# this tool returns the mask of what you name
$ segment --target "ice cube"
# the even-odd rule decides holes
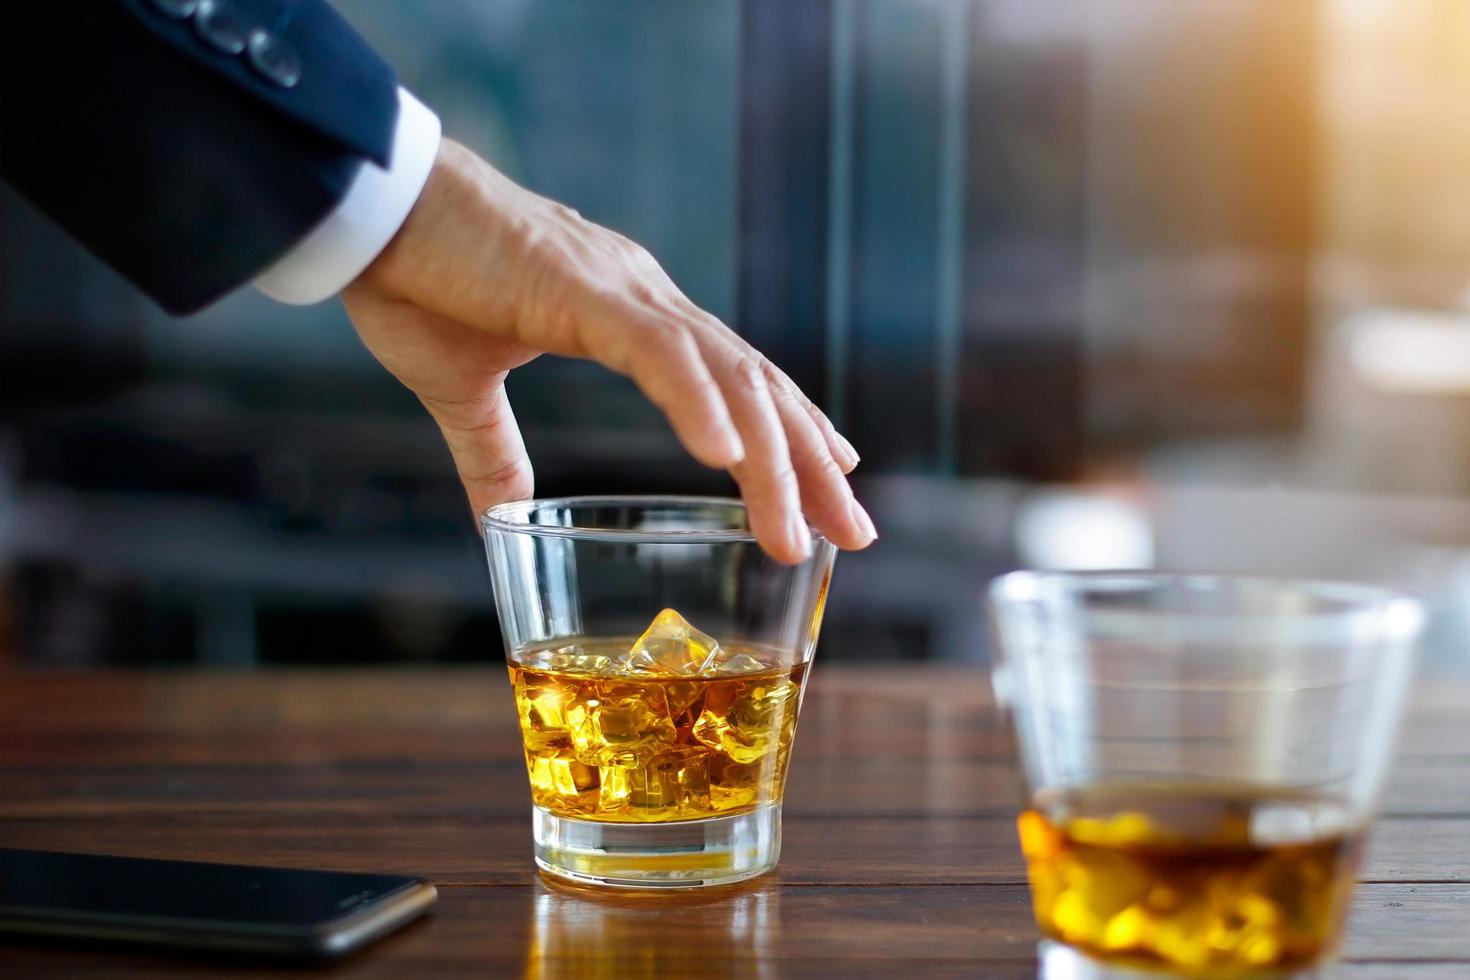
[[[599,785],[599,770],[572,759],[550,758],[542,756],[528,756],[528,768],[534,797],[538,803],[548,803],[559,808],[590,810],[593,800],[583,795],[597,790]]]
[[[602,787],[598,810],[600,814],[622,816],[639,820],[675,818],[685,811],[700,813],[710,810],[710,784],[707,753],[701,748],[689,746],[674,746],[651,758],[646,765],[634,769],[610,768],[602,770]]]
[[[760,672],[772,669],[770,665],[747,653],[727,651],[722,649],[716,649],[703,664],[700,673],[706,676],[733,676]]]
[[[800,690],[798,684],[786,679],[780,679],[751,686],[735,699],[730,708],[728,716],[732,724],[740,728],[777,730],[794,724]]]
[[[599,774],[595,769],[574,760],[550,760],[549,766],[552,787],[559,795],[571,797],[597,788],[599,783]]]
[[[754,803],[763,786],[770,787],[774,785],[775,777],[767,771],[768,763],[741,764],[720,756],[713,756],[710,765],[710,786],[711,808],[717,811],[727,811],[741,808]]]
[[[632,768],[641,765],[675,741],[676,733],[664,693],[656,686],[603,682],[585,686],[567,705],[566,716],[575,757],[589,766]]]
[[[586,676],[607,676],[615,671],[614,659],[606,654],[590,653],[575,645],[570,645],[550,651],[546,659],[548,669],[556,672]]]
[[[707,746],[722,751],[737,763],[748,764],[759,760],[788,740],[795,723],[799,687],[788,679],[751,685],[735,696],[724,710],[712,691],[692,731],[696,739]]]
[[[627,656],[624,666],[625,673],[635,675],[660,675],[691,676],[699,673],[706,661],[719,651],[718,643],[714,638],[694,628],[675,610],[666,608],[657,615],[643,635],[634,643]]]
[[[677,727],[683,727],[691,724],[698,716],[701,706],[699,702],[704,695],[706,686],[697,681],[681,681],[665,684],[665,693],[671,717]],[[691,717],[685,718],[686,711]]]
[[[525,747],[533,752],[542,753],[570,750],[571,741],[565,716],[565,705],[577,694],[577,687],[539,673],[518,670],[515,685],[515,695]]]
[[[668,750],[653,758],[638,774],[642,776],[642,787],[635,786],[630,798],[630,804],[648,811],[678,809],[708,810],[710,789],[707,752],[700,747],[680,746]]]

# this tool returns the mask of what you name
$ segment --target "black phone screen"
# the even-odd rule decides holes
[[[417,879],[394,875],[351,873],[128,858],[0,848],[0,913],[42,918],[90,917],[215,922],[289,929],[316,926],[344,916],[391,893],[417,884]]]

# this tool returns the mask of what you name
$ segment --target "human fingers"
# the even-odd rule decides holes
[[[533,470],[503,384],[497,384],[480,400],[471,404],[446,405],[425,400],[424,404],[439,425],[469,499],[473,512],[477,515],[500,503],[531,498],[534,488]]]
[[[809,417],[817,429],[831,456],[843,474],[851,473],[860,461],[860,456],[852,445],[836,428],[827,416],[784,371],[768,359],[760,358],[772,391],[789,398],[792,403]],[[675,290],[675,305],[682,312],[696,320],[699,325],[752,355],[759,356],[753,347],[716,317],[700,308],[679,291]]]
[[[579,340],[587,355],[613,370],[630,377],[648,399],[665,414],[680,441],[697,460],[720,470],[734,467],[744,459],[748,450],[722,385],[716,381],[690,333],[682,324],[631,298],[602,297],[602,309],[580,319]]]
[[[843,474],[850,474],[861,460],[854,447],[836,428],[824,412],[812,402],[798,386],[779,367],[766,360],[773,390],[783,395],[812,422],[831,456]]]
[[[690,332],[722,394],[747,450],[744,459],[730,469],[746,503],[752,530],[764,549],[779,561],[794,563],[805,559],[811,553],[811,539],[802,507],[801,489],[781,416],[771,392],[769,382],[758,353],[744,351],[708,331],[696,329]]]
[[[766,389],[784,434],[787,458],[796,478],[801,511],[835,544],[846,549],[861,549],[877,537],[872,521],[853,495],[841,465],[809,410],[809,405],[789,378],[746,342],[714,320],[719,329],[711,329],[706,321],[701,347],[718,378],[722,370],[741,372],[753,365],[765,379]]]
[[[823,534],[841,549],[856,550],[869,546],[878,536],[872,520],[856,498],[829,444],[813,418],[790,392],[772,382],[772,396],[785,431],[793,467],[797,475],[803,511]]]

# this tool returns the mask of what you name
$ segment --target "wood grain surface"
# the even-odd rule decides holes
[[[0,671],[0,846],[420,874],[439,885],[441,898],[433,917],[337,966],[299,971],[305,976],[744,977],[1035,977],[1036,941],[1012,819],[1019,799],[1010,745],[980,670],[948,668],[848,668],[818,665],[802,718],[785,808],[785,848],[778,872],[746,884],[692,894],[612,897],[546,882],[531,867],[528,795],[509,688],[500,669],[333,672],[32,674]],[[1441,980],[1470,976],[1470,710],[1470,685],[1439,680],[1424,686],[1413,708],[1363,872],[1343,958],[1330,975],[1348,980]],[[0,944],[0,977],[295,976],[298,971],[168,954]]]

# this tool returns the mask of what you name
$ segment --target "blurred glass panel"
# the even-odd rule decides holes
[[[1087,427],[1094,440],[1137,442],[1290,428],[1299,418],[1309,307],[1309,260],[1315,208],[1317,5],[1269,0],[1213,0],[1184,4],[1161,0],[1110,0],[1088,6],[1088,56],[1086,273]]]
[[[445,133],[468,145],[515,179],[647,245],[691,298],[728,320],[733,305],[735,80],[739,39],[739,0],[644,0],[629,4],[587,0],[440,0],[405,3],[345,0],[335,5],[397,69],[401,80],[441,115]],[[149,315],[147,349],[156,367],[274,372],[283,357],[302,367],[363,373],[372,384],[382,381],[334,302],[302,310],[284,310],[246,291],[185,322]],[[583,366],[549,362],[532,366],[521,385],[523,397],[598,377]],[[555,420],[565,400],[539,400],[523,414]]]
[[[337,302],[281,308],[246,288],[193,318],[170,320],[7,189],[0,191],[0,500],[15,496],[14,532],[0,538],[0,571],[12,566],[20,645],[28,657],[51,662],[182,660],[238,665],[255,659],[326,662],[493,656],[496,646],[482,559],[447,452],[417,403],[365,352]],[[739,0],[605,2],[601,0],[343,0],[335,5],[397,69],[402,82],[440,113],[445,129],[516,179],[647,245],[691,297],[724,318],[732,318],[735,296],[737,75],[741,37]],[[590,364],[546,358],[516,373],[511,392],[538,467],[539,489],[725,489],[681,453],[661,418],[630,384]]]
[[[832,412],[864,456],[858,484],[884,535],[877,549],[843,559],[824,635],[824,656],[976,658],[984,652],[976,583],[1017,563],[1172,563],[1368,575],[1422,538],[1454,556],[1470,549],[1470,390],[1458,362],[1470,336],[1470,115],[1461,104],[1470,73],[1470,6],[1460,0],[540,0],[340,0],[338,6],[444,119],[446,130],[519,180],[648,245],[690,296],[742,330]],[[417,404],[363,350],[337,304],[281,308],[246,290],[197,317],[171,322],[3,186],[0,190],[0,579],[0,620],[11,619],[27,655],[47,662],[451,659],[497,655],[482,562],[447,453]],[[512,376],[511,394],[538,469],[538,492],[721,492],[729,482],[691,462],[633,386],[592,365],[545,358]],[[1322,492],[1350,497],[1330,528],[1284,539],[1301,518],[1265,492],[1177,506],[1179,483],[1300,490],[1308,513]],[[1362,534],[1396,493],[1435,496],[1406,533]],[[1140,508],[1147,535],[1086,507],[1100,489]],[[1082,482],[1053,494],[1027,483]]]

